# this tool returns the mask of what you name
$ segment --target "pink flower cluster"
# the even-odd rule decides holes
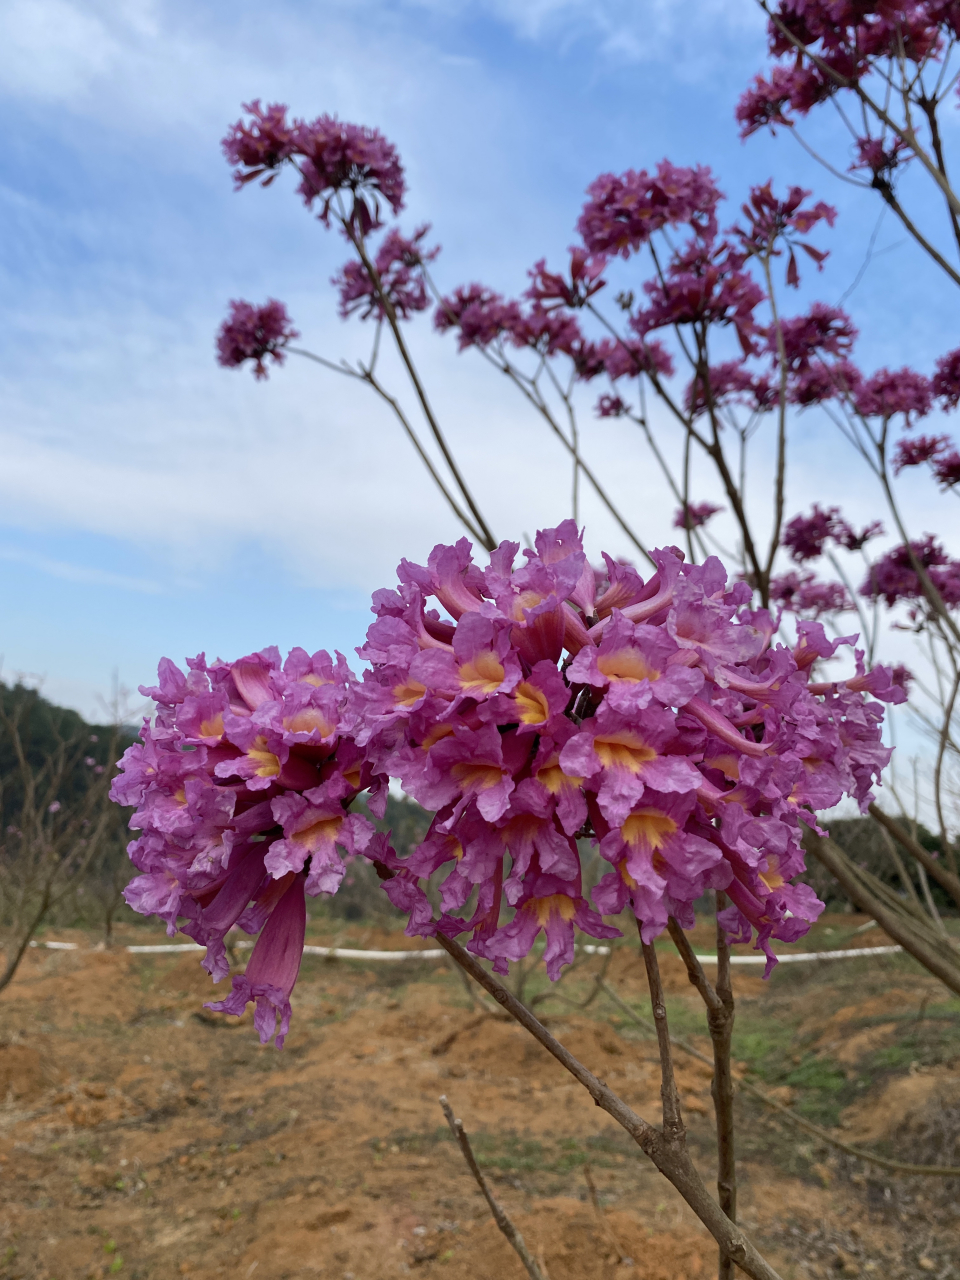
[[[770,595],[773,602],[781,605],[785,611],[814,620],[853,609],[854,605],[845,586],[840,582],[819,580],[811,572],[803,573],[791,571],[770,579]]]
[[[434,260],[440,253],[440,247],[428,249],[421,244],[430,229],[428,224],[416,229],[412,237],[405,237],[395,228],[388,231],[372,259],[379,282],[379,291],[389,299],[398,318],[406,319],[428,307],[429,299],[421,268],[427,262]],[[355,259],[347,262],[332,282],[340,294],[339,313],[342,319],[357,311],[361,319],[384,319],[385,309],[373,279],[363,262]]]
[[[792,125],[796,116],[806,115],[814,106],[846,88],[851,88],[879,67],[882,75],[887,62],[919,65],[929,57],[938,58],[946,42],[953,43],[960,32],[960,17],[955,4],[938,0],[884,0],[870,4],[861,0],[778,0],[768,27],[770,52],[780,63],[774,66],[768,79],[759,75],[739,102],[736,113],[745,137],[763,126]],[[863,161],[890,161],[889,152],[875,155],[871,148],[872,138],[857,139]]]
[[[257,99],[242,108],[251,119],[236,121],[221,142],[228,161],[236,166],[233,177],[238,188],[264,175],[264,186],[273,181],[279,168],[286,163],[294,164],[301,177],[299,192],[309,209],[317,199],[322,201],[320,219],[327,224],[332,203],[340,192],[353,200],[347,216],[364,234],[381,223],[379,200],[383,198],[396,215],[404,205],[405,181],[396,148],[377,130],[341,121],[327,114],[312,121],[288,120],[286,107],[275,103],[263,109]]]
[[[696,900],[711,888],[728,893],[725,925],[738,940],[755,936],[774,964],[770,939],[796,940],[823,908],[798,877],[804,869],[800,822],[851,794],[863,807],[890,753],[880,742],[881,700],[900,701],[904,694],[882,667],[866,673],[859,653],[852,679],[820,683],[812,672],[851,641],[828,639],[818,622],[800,622],[795,645],[779,643],[770,613],[752,608],[747,584],[729,584],[717,558],[695,567],[670,547],[655,554],[657,571],[648,579],[608,556],[600,573],[590,566],[573,521],[540,533],[518,564],[518,544],[502,543],[484,568],[473,561],[468,541],[435,548],[425,567],[401,561],[398,588],[373,595],[375,619],[359,652],[368,667],[357,681],[343,658],[294,650],[283,664],[273,648],[232,663],[191,661],[186,674],[164,659],[153,696],[158,712],[122,761],[113,798],[137,806],[131,855],[140,872],[126,893],[136,911],[158,914],[208,946],[206,966],[216,979],[227,974],[223,937],[233,925],[260,934],[247,969],[216,1009],[237,1013],[252,999],[262,1039],[286,1032],[304,937],[304,894],[335,893],[347,854],[374,860],[392,902],[409,915],[408,934],[466,936],[468,948],[503,972],[545,933],[545,965],[552,979],[573,956],[575,928],[602,939],[619,933],[601,917],[631,910],[648,942],[664,929],[670,914],[691,928]],[[435,815],[423,843],[401,858],[351,804],[365,791],[370,812],[382,815],[389,777]],[[609,868],[591,891],[583,878],[589,844]],[[440,917],[435,918],[421,881],[442,871]]]
[[[860,594],[871,599],[883,598],[886,604],[891,607],[900,601],[912,602],[911,619],[921,626],[926,613],[924,593],[916,563],[922,567],[948,608],[960,607],[960,561],[950,557],[941,544],[929,533],[922,538],[894,547],[871,566],[860,588]]]
[[[692,169],[675,165],[663,159],[654,174],[629,170],[621,175],[603,174],[587,188],[588,200],[576,225],[588,254],[628,256],[650,240],[652,235],[665,227],[689,223],[712,239],[716,232],[716,207],[722,196],[708,167],[698,166]]]
[[[225,367],[240,367],[248,360],[252,361],[254,376],[259,380],[268,377],[265,361],[268,357],[278,364],[282,364],[285,358],[283,349],[290,341],[300,337],[299,332],[293,327],[284,304],[270,298],[265,305],[259,307],[242,300],[231,300],[229,315],[220,328],[216,342],[218,363]]]
[[[596,342],[585,337],[577,317],[566,306],[581,306],[586,298],[600,287],[594,275],[577,275],[576,256],[573,252],[573,280],[568,284],[562,277],[546,272],[541,262],[529,273],[534,281],[526,295],[532,301],[525,306],[477,283],[461,286],[440,302],[433,318],[436,329],[441,332],[456,330],[460,352],[470,347],[487,348],[501,342],[518,349],[527,348],[547,357],[563,354],[572,361],[579,379],[586,382],[605,372],[612,382],[646,373],[668,376],[673,373],[673,362],[658,340],[603,338]],[[607,397],[599,416],[617,416],[613,409],[613,397]],[[575,299],[568,305],[564,299],[569,296]]]
[[[127,850],[140,873],[124,892],[129,905],[141,913],[160,915],[172,936],[177,926],[208,948],[203,964],[217,982],[229,972],[223,937],[234,925],[259,936],[245,973],[234,977],[232,994],[210,1008],[241,1014],[249,1000],[256,1002],[255,1024],[264,1042],[273,1036],[279,1014],[278,1046],[282,1044],[290,1019],[289,997],[299,972],[306,920],[304,894],[335,893],[345,870],[340,852],[372,852],[379,838],[365,816],[346,812],[352,799],[367,790],[372,812],[384,812],[386,778],[374,778],[364,757],[340,723],[355,680],[342,657],[294,649],[281,666],[279,651],[272,647],[233,663],[207,663],[202,655],[189,662],[186,675],[166,658],[160,663],[158,687],[140,691],[156,701],[156,721],[145,720],[140,742],[127,749],[110,795],[120,804],[137,806],[130,826],[142,833]]]
[[[935,477],[944,489],[952,488],[960,484],[960,454],[949,437],[944,435],[932,437],[923,435],[914,437],[906,436],[898,440],[893,463],[894,474],[899,474],[903,469],[929,463]]]
[[[723,510],[722,507],[709,502],[701,502],[697,503],[689,503],[684,507],[678,508],[674,516],[673,527],[683,529],[688,526],[692,529],[702,527],[716,514]]]
[[[859,551],[869,540],[883,533],[883,527],[879,521],[872,522],[858,532],[843,518],[838,507],[823,508],[814,503],[809,516],[797,515],[785,524],[781,542],[795,562],[800,563],[817,558],[823,554],[827,543],[831,541],[849,551]]]
[[[753,188],[742,210],[748,224],[748,229],[735,228],[745,250],[752,254],[778,256],[784,251],[778,247],[782,242],[789,250],[787,284],[798,288],[800,280],[794,249],[801,248],[813,260],[820,270],[828,254],[795,237],[799,234],[805,234],[823,219],[832,227],[836,218],[836,210],[822,201],[809,208],[803,208],[804,202],[812,193],[797,186],[791,187],[785,200],[781,201],[773,194],[771,181],[762,186]]]

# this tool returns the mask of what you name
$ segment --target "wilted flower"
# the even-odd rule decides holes
[[[619,396],[606,394],[600,396],[595,408],[596,416],[601,418],[622,416],[629,411],[628,407]]]

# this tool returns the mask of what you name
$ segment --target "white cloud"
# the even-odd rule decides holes
[[[112,0],[108,5],[91,0],[81,5],[65,0],[9,0],[0,18],[0,88],[9,93],[46,102],[62,102],[76,99],[108,76],[114,76],[133,48],[156,36],[157,26],[151,0]]]
[[[564,49],[587,43],[614,61],[643,62],[670,60],[680,77],[702,73],[712,58],[716,66],[718,41],[727,56],[754,56],[763,41],[763,18],[754,0],[662,0],[478,0],[408,0],[412,5],[426,8],[437,14],[486,12],[521,38],[532,42],[557,44]]]

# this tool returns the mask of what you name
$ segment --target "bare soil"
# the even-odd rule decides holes
[[[704,1280],[717,1271],[713,1242],[642,1154],[569,1076],[515,1025],[483,1014],[444,961],[385,965],[305,959],[286,1049],[260,1048],[250,1021],[207,1013],[202,1002],[218,995],[194,956],[141,956],[91,949],[94,939],[67,932],[81,951],[31,950],[0,1004],[0,1280],[69,1280],[90,1277],[377,1280],[408,1274],[428,1280],[522,1280],[523,1269],[498,1232],[444,1124],[437,1097],[448,1094],[495,1189],[553,1280]],[[738,1060],[764,1087],[844,1138],[908,1159],[960,1164],[960,1004],[907,959],[878,957],[874,961],[782,966],[770,982],[737,970]],[[744,1099],[741,1108],[741,1217],[787,1279],[811,1276],[960,1277],[956,1182],[897,1178],[838,1153]],[[659,1077],[655,1045],[600,996],[581,1011],[554,999],[537,1006],[557,1036],[648,1120],[659,1118]],[[692,1148],[706,1179],[712,1179],[710,1071],[680,1052],[678,1078]],[[701,1010],[676,956],[665,946],[661,956],[673,1027],[709,1052]],[[317,921],[308,940],[393,950],[415,945],[398,931]],[[623,945],[610,962],[607,981],[639,1012],[650,1009],[635,946]],[[864,919],[845,915],[822,923],[813,945],[841,945]],[[587,995],[600,958],[589,957],[558,988],[572,1002]],[[118,942],[164,940],[141,927],[119,936]],[[584,1165],[599,1190],[599,1212],[588,1198]],[[534,999],[546,986],[535,977],[525,995]],[[863,936],[873,945],[888,941],[875,929]]]

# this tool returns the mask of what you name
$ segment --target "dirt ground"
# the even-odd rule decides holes
[[[464,1123],[493,1187],[553,1280],[704,1280],[717,1270],[713,1242],[638,1149],[562,1069],[515,1025],[484,1015],[444,961],[380,965],[305,958],[286,1049],[260,1048],[250,1022],[207,1013],[202,1006],[215,993],[195,956],[130,956],[120,944],[164,940],[143,928],[126,930],[106,952],[78,933],[57,935],[82,943],[78,952],[31,950],[0,1003],[0,1280],[70,1280],[87,1277],[372,1280],[408,1275],[430,1280],[522,1280],[524,1269],[499,1234],[444,1124],[437,1098],[445,1093]],[[960,1003],[907,959],[879,957],[871,961],[782,966],[770,982],[737,970],[737,1060],[770,1092],[844,1138],[905,1159],[960,1164]],[[745,1099],[740,1101],[741,1219],[788,1280],[831,1276],[960,1277],[957,1182],[895,1178],[837,1152]],[[537,1006],[559,1039],[651,1122],[659,1119],[659,1078],[654,1044],[601,995],[580,1012],[557,999]],[[691,1147],[706,1179],[712,1180],[710,1071],[680,1052],[677,1071]],[[665,945],[661,955],[673,1028],[707,1049],[702,1013],[675,954]],[[419,944],[381,928],[314,922],[308,941],[397,949]],[[635,946],[623,945],[608,964],[609,983],[643,1014],[649,1009]],[[864,919],[847,916],[821,922],[814,945],[843,946]],[[600,958],[589,957],[558,989],[571,1002],[588,992]],[[587,1195],[588,1176],[598,1188],[599,1207]],[[537,978],[525,998],[545,989]],[[874,929],[864,940],[887,941]]]

